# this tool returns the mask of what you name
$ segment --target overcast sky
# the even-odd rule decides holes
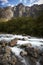
[[[34,4],[43,4],[43,0],[0,0],[0,6],[12,6],[13,8],[13,6],[18,4],[19,3],[23,3],[25,5],[32,6]]]

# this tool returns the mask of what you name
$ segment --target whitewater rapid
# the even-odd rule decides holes
[[[39,38],[28,36],[19,35],[7,34],[0,34],[0,41],[3,40],[7,41],[8,42],[16,38],[18,39],[17,44],[21,44],[19,45],[30,43],[33,45],[34,45],[38,46],[43,45],[43,38]],[[24,39],[24,40],[23,41],[23,39]]]
[[[3,40],[7,41],[5,42],[10,42],[12,40],[16,38],[18,39],[17,44],[17,46],[12,47],[10,47],[12,51],[15,55],[21,59],[21,63],[22,62],[26,65],[30,65],[28,61],[29,59],[25,57],[21,57],[20,54],[21,51],[25,51],[24,50],[18,47],[18,45],[28,44],[32,44],[32,46],[38,46],[38,47],[42,45],[43,45],[43,38],[40,38],[28,36],[19,35],[7,34],[0,34],[0,41]],[[39,62],[36,62],[36,65],[40,65]]]

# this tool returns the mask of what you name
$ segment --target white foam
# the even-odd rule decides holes
[[[37,45],[38,46],[42,44],[43,46],[43,39],[41,38],[31,37],[30,35],[30,39],[28,36],[17,35],[7,34],[0,34],[0,42],[2,40],[11,41],[11,40],[16,38],[21,39],[23,39],[24,37],[25,41],[21,40],[18,40],[17,44],[21,44],[19,45],[23,44],[32,43],[30,44]]]
[[[20,52],[24,50],[21,49],[16,47],[11,47],[12,52],[15,53],[16,56],[20,56]]]

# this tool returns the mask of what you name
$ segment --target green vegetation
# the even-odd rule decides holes
[[[9,20],[5,18],[0,18],[0,22],[7,22]]]
[[[7,21],[9,22],[0,22],[0,32],[7,33],[22,34],[25,34],[33,36],[36,36],[43,37],[43,16],[42,15],[40,16],[36,19],[30,18],[32,17],[27,17],[15,18],[16,19],[12,18],[14,19]]]

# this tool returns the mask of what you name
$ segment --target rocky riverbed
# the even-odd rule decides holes
[[[43,65],[43,39],[42,38],[38,38],[29,36],[18,35],[6,34],[0,34],[0,65]]]

